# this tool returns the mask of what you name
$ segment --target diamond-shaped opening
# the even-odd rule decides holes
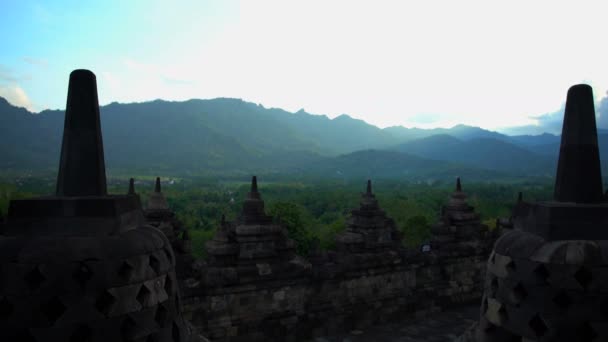
[[[168,296],[172,296],[171,295],[173,292],[173,282],[171,277],[170,274],[167,274],[165,278],[164,289]]]
[[[493,265],[495,262],[495,254],[496,256],[495,252],[493,253],[492,254],[490,258],[490,261]]]
[[[45,303],[41,307],[41,312],[45,314],[52,326],[65,312],[67,308],[61,301],[58,297],[53,297],[52,299]]]
[[[146,285],[142,285],[140,288],[136,297],[137,301],[141,304],[142,308],[148,306],[149,300],[150,300],[151,292],[147,287]]]
[[[79,283],[82,288],[84,288],[87,282],[92,278],[93,274],[89,267],[84,263],[80,263],[77,268],[73,274],[74,279]]]
[[[574,275],[574,277],[584,290],[587,290],[588,286],[590,285],[593,278],[592,273],[585,267],[581,267]]]
[[[553,301],[559,309],[566,310],[571,307],[572,303],[572,299],[570,297],[566,292],[562,291],[560,291],[553,299]]]
[[[128,261],[123,261],[118,271],[118,274],[122,277],[126,279],[130,279],[132,276],[134,269],[133,265]]]
[[[497,277],[492,277],[490,284],[490,297],[495,298],[499,287],[498,281]]]
[[[46,279],[46,278],[42,273],[40,270],[39,266],[35,266],[31,271],[27,273],[24,279],[27,283],[30,289],[30,290],[34,290],[40,287],[40,286]]]
[[[512,289],[513,297],[514,301],[518,304],[526,298],[528,294],[527,291],[521,283],[519,283]]]
[[[503,305],[499,308],[498,312],[499,318],[501,322],[505,322],[508,320],[509,316],[507,311],[504,305]]]
[[[136,332],[136,322],[130,317],[128,317],[122,322],[121,327],[121,334],[124,340],[125,339],[129,339],[133,338]]]
[[[533,272],[539,281],[543,283],[544,284],[548,284],[549,282],[550,274],[546,267],[542,264],[535,268]]]
[[[15,341],[18,342],[37,342],[36,338],[28,331],[24,331],[19,335]]]
[[[107,316],[108,316],[112,308],[116,302],[117,301],[116,297],[106,290],[97,298],[96,303],[96,308],[102,313]]]
[[[577,329],[577,335],[579,339],[579,341],[584,342],[591,342],[598,336],[594,329],[593,328],[589,323],[590,322],[586,322]]]
[[[12,303],[10,303],[6,297],[3,297],[0,301],[0,319],[7,319],[14,311],[14,307]]]
[[[168,317],[169,311],[163,306],[165,305],[159,305],[156,311],[155,316],[154,318],[158,325],[162,327],[165,325]]]
[[[176,323],[175,320],[172,325],[172,338],[174,342],[180,342],[180,334],[179,327]]]
[[[87,342],[91,341],[92,337],[92,330],[89,326],[82,324],[77,327],[72,334],[70,338],[70,342]]]
[[[514,261],[512,260],[510,260],[505,266],[505,267],[509,273],[512,273],[516,271],[516,265]]]
[[[528,326],[529,324],[529,326],[539,338],[543,336],[547,333],[548,329],[548,328],[542,318],[537,314],[529,321]]]
[[[155,256],[154,255],[150,255],[149,260],[149,264],[152,269],[158,274],[160,273],[160,263],[159,259]]]

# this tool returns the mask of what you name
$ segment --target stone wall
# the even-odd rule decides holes
[[[455,191],[442,211],[440,222],[433,227],[433,237],[425,252],[402,248],[402,237],[394,223],[379,206],[368,180],[366,192],[362,194],[360,207],[352,210],[345,231],[336,237],[336,251],[322,252],[317,250],[307,259],[294,255],[294,241],[287,238],[285,229],[264,212],[264,203],[257,188],[257,179],[253,176],[251,190],[243,205],[243,211],[235,222],[227,222],[223,219],[216,235],[207,245],[208,259],[197,263],[187,274],[183,273],[180,285],[183,296],[184,315],[206,336],[214,341],[302,341],[313,337],[338,334],[345,331],[364,329],[374,324],[406,317],[420,317],[449,307],[481,301],[487,260],[496,236],[480,223],[478,214],[468,205],[459,180]]]
[[[474,302],[480,302],[485,268],[493,240],[487,239],[475,242],[469,245],[451,249],[449,253],[444,250],[425,253],[405,250],[367,255],[341,255],[337,253],[328,253],[314,259],[308,272],[292,278],[263,278],[243,284],[209,284],[209,273],[215,270],[200,262],[194,276],[182,282],[183,305],[186,318],[206,336],[213,341],[300,341],[308,338],[357,329],[362,329],[376,323],[409,316],[417,317],[449,307]]]

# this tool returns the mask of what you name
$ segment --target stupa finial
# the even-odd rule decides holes
[[[161,186],[160,177],[157,177],[155,183],[155,187],[154,192],[159,193],[161,192]]]
[[[371,180],[368,180],[367,182],[367,186],[366,193],[367,195],[371,195],[372,193],[372,185]]]
[[[249,191],[248,197],[251,199],[260,199],[260,195],[258,191],[257,177],[256,176],[252,176],[250,192]]]
[[[130,178],[129,182],[129,186],[128,193],[130,195],[135,195],[134,182],[134,178]]]
[[[568,91],[563,123],[560,151],[555,186],[554,199],[561,202],[594,203],[601,202],[603,198],[602,182],[594,104],[592,88],[585,84],[579,84],[571,87]]]
[[[56,191],[56,196],[103,196],[107,194],[105,167],[99,108],[95,74],[88,70],[74,70],[70,75],[64,125],[63,136]]]
[[[255,176],[252,177],[251,186],[251,191],[252,193],[256,193],[258,192],[257,177]]]
[[[456,187],[456,191],[458,192],[462,192],[461,180],[460,177],[457,177]]]

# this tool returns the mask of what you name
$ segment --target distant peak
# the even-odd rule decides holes
[[[334,119],[352,119],[352,117],[346,114],[342,114],[338,116]]]

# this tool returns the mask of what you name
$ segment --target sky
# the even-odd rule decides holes
[[[599,122],[608,124],[608,102],[602,102],[608,91],[608,47],[605,14],[608,9],[607,1],[458,0],[392,1],[322,0],[292,1],[288,0],[106,1],[7,1],[0,2],[0,32],[4,32],[0,50],[0,95],[12,103],[36,112],[46,109],[64,109],[69,73],[78,68],[91,69],[97,76],[100,104],[200,98],[232,97],[294,112],[303,109],[310,113],[328,115],[331,119],[344,113],[380,127],[397,126],[432,128],[467,124],[495,130],[525,132],[559,131],[564,102],[568,88],[578,82],[593,85]],[[605,108],[606,116],[602,117],[599,108]]]

